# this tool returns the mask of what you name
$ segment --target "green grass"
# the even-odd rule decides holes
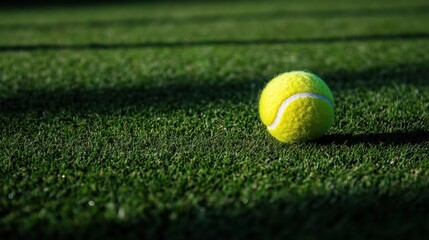
[[[347,3],[340,1],[322,2],[224,3],[152,4],[16,10],[0,10],[0,238],[77,237],[182,238],[297,238],[310,239],[425,238],[429,232],[429,55],[429,5],[424,1],[398,1]],[[258,118],[258,96],[265,83],[278,74],[290,70],[308,70],[321,76],[331,88],[335,96],[336,118],[334,126],[325,137],[315,142],[287,145],[274,141]]]

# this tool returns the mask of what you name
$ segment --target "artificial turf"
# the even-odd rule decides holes
[[[29,9],[2,9],[0,16],[0,238],[85,237],[172,238],[177,239],[204,238],[298,238],[309,239],[426,238],[429,232],[429,4],[425,1],[395,1],[378,2],[313,1],[209,3],[205,2],[57,7]],[[322,77],[334,92],[336,111],[335,124],[325,137],[315,142],[286,145],[273,139],[258,118],[258,95],[266,82],[280,73],[291,70],[308,70]]]

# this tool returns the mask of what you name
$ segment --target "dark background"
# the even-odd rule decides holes
[[[63,6],[84,5],[89,5],[110,4],[135,3],[147,3],[168,2],[206,2],[210,2],[210,0],[121,0],[63,0],[58,1],[52,0],[40,0],[36,1],[28,0],[21,0],[15,1],[8,0],[4,1],[0,1],[0,7],[7,8],[35,7]],[[221,1],[215,1],[218,2],[223,2]]]

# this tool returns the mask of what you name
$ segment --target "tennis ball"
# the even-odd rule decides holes
[[[334,119],[334,112],[333,95],[329,88],[322,79],[311,73],[300,71],[294,71],[281,74],[269,82],[261,93],[259,103],[259,112],[261,120],[267,127],[270,134],[279,141],[288,143],[308,141],[316,139],[322,136],[332,126]]]

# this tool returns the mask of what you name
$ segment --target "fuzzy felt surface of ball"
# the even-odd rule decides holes
[[[293,71],[284,73],[276,77],[269,82],[261,93],[259,101],[259,113],[261,120],[267,128],[268,132],[275,138],[280,141],[289,143],[309,141],[316,139],[324,135],[333,124],[334,120],[334,99],[331,91],[324,81],[312,73],[301,71]]]

